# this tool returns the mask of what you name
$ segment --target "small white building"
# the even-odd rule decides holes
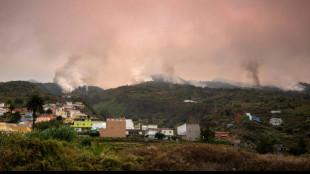
[[[0,103],[0,108],[3,107],[4,107],[5,103]]]
[[[151,128],[152,129],[157,129],[158,128],[157,125],[142,125],[142,130],[146,130]]]
[[[103,123],[98,123],[92,124],[92,130],[95,130],[99,131],[100,128],[106,128],[106,122],[101,122]]]
[[[279,110],[277,111],[271,111],[272,114],[281,113],[281,111]]]
[[[66,102],[67,107],[68,106],[72,106],[72,102]]]
[[[185,103],[198,103],[196,101],[190,100],[184,100]]]
[[[133,119],[126,119],[126,130],[129,129],[134,129],[134,124],[132,120]]]
[[[67,118],[68,115],[66,111],[65,111],[61,108],[57,109],[56,110],[55,115],[58,116],[60,116],[64,118]]]
[[[81,114],[80,110],[69,110],[69,117],[73,117],[73,115],[78,114],[76,115],[81,115]]]
[[[7,114],[8,110],[3,108],[0,108],[0,116],[3,116],[6,112]]]
[[[174,136],[174,132],[173,129],[169,128],[159,128],[161,129],[161,133],[163,133],[167,138],[173,136]]]
[[[186,124],[186,123],[182,125],[178,127],[177,126],[177,131],[178,135],[182,137],[182,139],[185,139],[191,141],[197,141],[199,139],[200,135],[200,128],[199,124]]]
[[[271,118],[270,121],[271,124],[275,126],[277,126],[281,125],[283,121],[282,120],[281,118]]]
[[[147,138],[151,139],[155,139],[155,134],[161,131],[161,129],[155,128],[148,128],[145,132],[144,136]]]

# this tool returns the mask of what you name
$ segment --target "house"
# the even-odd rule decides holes
[[[227,132],[215,132],[214,136],[217,138],[223,137],[227,137],[229,133]]]
[[[134,129],[134,124],[132,120],[133,119],[126,119],[126,129]]]
[[[70,116],[68,119],[67,117],[64,121],[65,124],[73,123],[74,122],[74,118],[73,120]]]
[[[254,115],[249,114],[251,113],[246,113],[246,116],[250,117],[249,118],[249,120],[254,120],[258,122],[260,122],[260,118]]]
[[[79,132],[87,130],[91,130],[92,128],[92,124],[100,123],[103,121],[99,121],[99,119],[98,118],[94,118],[87,116],[80,116],[73,118],[74,120],[74,124],[70,126],[72,127]]]
[[[20,122],[28,121],[31,122],[33,121],[33,118],[32,113],[28,112],[26,113],[25,114],[21,116]]]
[[[143,135],[143,131],[140,129],[126,129],[126,136],[129,137],[141,137],[142,139]]]
[[[167,137],[164,139],[168,139],[170,137],[174,136],[174,132],[173,129],[169,128],[159,128],[161,129],[161,133],[162,133]]]
[[[186,123],[178,127],[177,128],[177,134],[181,136],[183,140],[184,139],[191,141],[197,141],[199,139],[200,135],[200,128],[199,124],[186,124]]]
[[[100,123],[96,123],[92,124],[92,130],[97,131],[99,131],[100,128],[106,128],[106,122],[102,122]]]
[[[184,103],[198,103],[196,101],[190,100],[184,100]]]
[[[245,116],[238,114],[234,114],[232,117],[232,118],[238,126],[239,123],[240,121],[240,118],[244,118]],[[247,119],[249,119],[248,117]]]
[[[150,139],[155,139],[156,132],[157,133],[161,132],[161,129],[155,128],[147,128],[149,129],[145,130],[144,137]]]
[[[79,115],[83,114],[79,111],[81,110],[69,110],[69,114],[68,117],[73,117],[73,115]],[[84,116],[85,116],[85,115],[84,114]]]
[[[106,124],[106,128],[101,128],[99,129],[100,135],[100,137],[126,137],[126,119],[124,118],[108,118]]]
[[[8,108],[0,107],[0,116],[1,116],[8,112],[10,110],[6,109]]]
[[[0,103],[0,108],[5,106],[5,103]]]
[[[271,118],[270,121],[271,124],[275,126],[278,126],[282,124],[282,119],[280,118]]]
[[[146,130],[150,128],[157,129],[157,125],[142,125],[142,130]]]
[[[19,122],[19,125],[22,126],[26,126],[30,128],[32,128],[32,124],[34,123],[27,121],[23,121],[25,122]]]
[[[271,111],[271,114],[281,113],[281,110],[277,110],[279,111]]]
[[[283,152],[287,151],[287,148],[282,144],[276,144],[275,143],[274,148],[276,151],[277,152]]]
[[[8,132],[6,133],[15,132],[19,132],[26,133],[31,131],[31,129],[27,126],[22,126],[14,124],[4,123],[0,123],[0,132]]]
[[[10,128],[11,130],[9,131],[14,132],[19,132],[24,133],[31,132],[31,129],[27,126],[10,126]]]
[[[68,116],[67,112],[65,111],[61,108],[57,109],[56,110],[55,115],[57,116],[61,116],[63,118],[67,118]]]
[[[46,122],[51,120],[55,118],[51,115],[43,115],[45,116],[38,117],[35,121],[35,123]]]
[[[68,106],[72,106],[72,102],[66,102],[67,107]]]

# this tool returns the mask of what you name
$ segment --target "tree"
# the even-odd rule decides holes
[[[204,142],[211,142],[213,140],[215,136],[214,135],[214,131],[212,131],[209,127],[205,127],[207,128],[201,129],[201,140]]]
[[[15,106],[13,105],[10,105],[9,107],[11,115],[12,113],[12,112],[15,108]]]
[[[33,113],[33,123],[32,128],[34,131],[35,121],[37,117],[37,113],[42,113],[45,111],[43,110],[44,100],[38,95],[36,94],[32,96],[27,102],[27,109]]]
[[[300,136],[298,145],[299,149],[299,154],[303,154],[307,152],[307,145],[304,140],[302,136],[301,138]]]
[[[18,122],[21,118],[21,116],[19,112],[14,112],[16,113],[12,114],[11,113],[10,120],[9,122],[12,123],[18,123]]]
[[[158,132],[155,134],[155,138],[157,138],[159,140],[164,140],[162,139],[166,137],[165,134]]]
[[[57,115],[56,120],[61,121],[62,121],[63,117],[62,119],[62,116],[58,116]]]
[[[273,151],[273,147],[274,143],[271,141],[269,137],[262,137],[258,142],[256,149],[257,152],[261,154],[270,153],[274,152]]]
[[[47,109],[46,112],[46,114],[52,114],[54,112],[50,109]]]

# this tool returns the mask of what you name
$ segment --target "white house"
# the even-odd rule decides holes
[[[0,116],[5,115],[3,114],[8,112],[8,110],[7,109],[3,108],[0,107]]]
[[[157,125],[142,125],[142,130],[146,130],[152,128],[153,129],[157,129],[158,128]]]
[[[67,118],[68,115],[66,111],[65,111],[61,108],[55,110],[57,111],[55,112],[56,116],[60,116],[64,118]]]
[[[271,111],[272,114],[281,113],[281,111],[279,110],[277,111]]]
[[[173,136],[174,136],[174,132],[173,129],[169,128],[159,128],[161,129],[161,133],[163,133],[167,138]]]
[[[4,107],[5,103],[0,103],[0,107]]]
[[[270,121],[271,124],[275,126],[281,125],[282,123],[282,119],[280,118],[271,118]]]
[[[134,129],[134,124],[132,120],[133,119],[126,119],[126,129]]]
[[[92,124],[92,130],[98,130],[98,132],[100,128],[106,128],[106,122],[101,122],[103,123],[96,123]]]
[[[198,103],[196,101],[190,100],[184,100],[185,103]]]
[[[197,141],[200,136],[200,128],[199,124],[186,124],[186,123],[182,125],[178,127],[177,126],[177,131],[178,135],[179,135],[184,139],[191,141]]]
[[[68,106],[72,106],[72,102],[66,102],[67,107]]]
[[[73,115],[78,114],[76,115],[81,115],[81,114],[80,110],[70,110],[69,113],[69,117],[73,117]]]
[[[161,129],[155,128],[148,128],[145,132],[145,134],[144,134],[146,138],[153,139],[155,139],[155,134],[161,131]]]

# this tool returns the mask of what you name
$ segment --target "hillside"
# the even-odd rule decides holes
[[[12,104],[13,105],[17,108],[18,107],[25,107],[28,98],[34,94],[38,94],[44,99],[45,103],[51,103],[71,101],[76,102],[82,102],[84,103],[86,107],[82,112],[92,116],[96,116],[92,108],[84,101],[79,97],[73,97],[69,99],[63,98],[62,96],[61,87],[58,85],[54,83],[35,83],[24,81],[11,81],[9,82],[4,82],[0,83],[0,102],[4,102],[7,107]]]
[[[89,103],[95,110],[99,114],[103,117],[115,117],[124,116],[127,118],[132,118],[136,123],[147,124],[158,124],[159,127],[171,127],[175,128],[184,123],[199,123],[204,127],[209,126],[215,131],[227,131],[227,124],[231,123],[233,114],[243,114],[248,112],[261,118],[261,123],[246,127],[247,124],[242,124],[228,130],[234,135],[252,143],[257,143],[253,137],[258,136],[257,131],[260,131],[260,135],[268,135],[276,143],[283,143],[289,146],[297,145],[296,139],[301,136],[310,138],[310,128],[309,124],[310,118],[310,105],[309,96],[306,92],[284,91],[271,87],[263,87],[255,89],[245,88],[219,89],[221,88],[203,88],[190,85],[171,84],[169,83],[151,81],[131,86],[124,86],[113,89],[104,90],[90,93],[81,97]],[[281,117],[284,123],[283,126],[275,128],[268,121],[273,117]],[[278,115],[272,115],[270,110],[280,110],[283,112]],[[186,98],[198,102],[196,103],[185,103]],[[78,95],[74,91],[73,94]]]

